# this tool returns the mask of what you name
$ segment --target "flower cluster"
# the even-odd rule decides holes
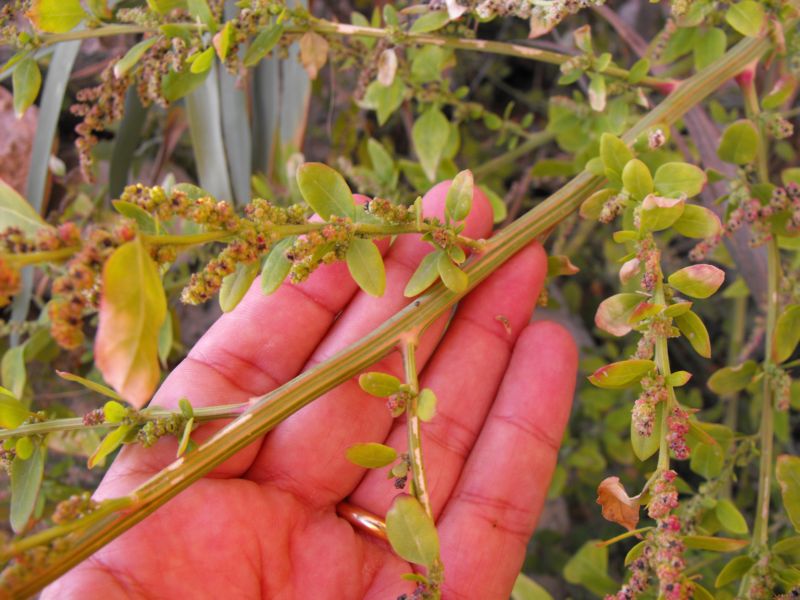
[[[655,421],[656,411],[656,407],[659,402],[666,402],[668,398],[668,392],[663,376],[659,375],[651,377],[647,377],[641,380],[642,392],[635,402],[632,412],[632,421],[635,429],[640,436],[645,437],[652,436]]]
[[[182,413],[174,413],[162,418],[147,421],[139,430],[136,435],[136,441],[145,447],[153,446],[161,437],[172,435],[177,436],[181,434],[186,424],[187,419]]]
[[[299,283],[305,280],[320,264],[329,264],[339,260],[344,260],[347,250],[354,235],[354,227],[351,220],[332,215],[329,223],[319,230],[313,231],[298,239],[294,243],[286,253],[286,258],[292,262],[289,278],[294,283]]]
[[[84,234],[86,238],[83,245],[65,265],[63,273],[54,280],[52,287],[53,298],[48,306],[48,313],[51,323],[51,334],[56,342],[65,349],[73,349],[80,346],[84,339],[83,327],[84,311],[98,308],[100,295],[100,278],[104,264],[118,246],[133,239],[136,231],[129,222],[125,221],[110,229],[93,228]]]
[[[78,495],[73,495],[58,504],[52,516],[53,522],[58,525],[74,521],[97,509],[98,503],[92,499],[88,491]]]
[[[686,435],[689,431],[689,413],[676,404],[672,410],[671,414],[667,417],[667,423],[668,429],[667,440],[670,451],[675,458],[679,460],[684,460],[689,458],[690,451],[686,441]]]
[[[133,79],[129,76],[118,77],[114,74],[113,65],[109,65],[100,75],[100,82],[97,86],[80,90],[77,95],[78,102],[71,107],[72,113],[83,118],[82,122],[77,125],[75,130],[78,135],[76,143],[79,153],[82,175],[86,181],[93,181],[92,167],[93,161],[91,153],[98,140],[95,134],[103,131],[113,123],[121,119],[124,114],[125,95]]]

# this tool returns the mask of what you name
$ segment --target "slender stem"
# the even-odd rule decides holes
[[[504,153],[480,165],[473,169],[473,174],[476,180],[480,180],[497,172],[497,170],[514,161],[526,155],[541,146],[554,139],[555,135],[548,131],[543,131],[532,134],[527,140],[520,144],[515,148]]]
[[[99,428],[115,428],[124,423],[102,423],[94,425],[86,425],[81,417],[73,418],[54,419],[41,422],[22,425],[14,429],[0,429],[0,440],[33,435],[44,435],[49,433],[92,429]],[[199,422],[223,419],[232,419],[238,417],[250,405],[247,403],[221,405],[193,408],[195,420]],[[155,420],[175,414],[178,411],[173,411],[154,409],[146,409],[138,414],[146,420]]]
[[[616,536],[600,542],[597,542],[596,547],[606,547],[633,536],[638,536],[650,530],[655,529],[651,526],[641,528],[628,531],[625,532]]]
[[[59,262],[68,259],[81,249],[76,246],[72,246],[54,250],[10,254],[0,253],[0,260],[3,260],[16,267],[20,267],[47,262]]]
[[[665,471],[669,469],[670,463],[668,440],[668,419],[672,409],[677,404],[673,386],[667,384],[667,398],[666,403],[662,403],[657,407],[661,415],[661,429],[659,433],[660,439],[658,461],[658,471]],[[659,373],[666,379],[671,373],[668,351],[668,344],[666,336],[658,335],[655,342],[655,360]],[[654,293],[654,303],[662,305],[666,305],[663,283],[663,276],[659,268],[658,279]]]
[[[180,458],[134,490],[139,502],[122,514],[109,515],[82,530],[68,550],[15,584],[10,591],[12,596],[30,596],[136,524],[223,462],[324,393],[362,371],[393,350],[409,330],[430,323],[481,282],[516,253],[578,208],[584,199],[603,185],[604,179],[584,171],[551,196],[489,240],[484,253],[470,260],[466,266],[469,284],[462,294],[456,294],[439,284],[360,340],[269,393],[253,400],[252,406],[239,417],[211,437],[195,451]],[[661,124],[670,125],[769,48],[770,41],[764,36],[746,38],[737,44],[718,60],[684,82],[658,106],[651,111],[622,137],[630,145],[651,127]]]
[[[424,471],[421,443],[420,421],[418,413],[419,387],[415,353],[418,341],[414,335],[404,340],[401,346],[403,358],[406,383],[410,386],[411,399],[406,411],[408,436],[408,454],[412,477],[412,488],[413,494],[422,505],[429,516],[433,519],[433,513],[428,489]]]
[[[744,342],[747,302],[747,297],[738,297],[733,300],[733,312],[729,341],[727,364],[732,366],[738,364],[739,355]],[[738,429],[739,392],[733,392],[724,397],[725,407],[724,423],[733,433]],[[725,497],[731,497],[732,483],[731,478],[726,478],[722,487],[722,492]]]
[[[226,230],[219,230],[199,233],[195,234],[141,234],[143,241],[147,244],[155,246],[173,245],[184,246],[188,246],[224,240],[234,236],[236,233]]]
[[[759,480],[753,536],[754,548],[764,551],[768,545],[768,533],[771,485],[773,461],[774,413],[774,392],[771,377],[765,376],[763,380],[761,418],[759,434],[760,442]],[[767,316],[764,342],[765,346],[764,370],[768,373],[772,365],[772,346],[777,316],[778,288],[780,277],[780,254],[776,239],[768,242],[767,297]]]

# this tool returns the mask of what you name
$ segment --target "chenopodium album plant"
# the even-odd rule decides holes
[[[359,375],[360,386],[409,423],[405,451],[366,441],[348,449],[347,458],[361,467],[386,468],[400,493],[386,516],[387,538],[398,555],[419,566],[416,597],[440,597],[444,574],[425,478],[419,430],[436,415],[436,390],[420,389],[415,354],[418,333],[527,243],[546,235],[578,209],[587,222],[560,226],[553,247],[581,247],[594,221],[623,224],[613,235],[622,291],[599,303],[594,324],[609,336],[640,336],[628,350],[609,345],[612,362],[595,370],[588,380],[629,404],[614,421],[630,427],[632,454],[646,466],[603,479],[596,490],[603,517],[629,530],[606,541],[585,543],[563,568],[566,581],[613,598],[713,597],[770,598],[777,594],[796,595],[800,584],[800,537],[786,533],[800,530],[800,458],[773,449],[793,402],[791,371],[800,331],[796,249],[800,223],[800,170],[789,165],[795,154],[781,141],[792,136],[800,38],[794,2],[672,2],[662,28],[645,51],[635,31],[620,31],[642,58],[625,70],[608,51],[597,55],[589,26],[573,29],[574,54],[474,37],[474,27],[505,16],[525,18],[531,37],[547,34],[567,17],[599,2],[461,2],[457,0],[373,12],[371,20],[356,12],[350,25],[325,20],[279,2],[241,1],[229,13],[221,2],[156,0],[111,8],[104,1],[34,0],[6,4],[1,15],[3,42],[15,50],[4,71],[13,69],[14,109],[21,115],[36,99],[43,81],[37,61],[48,47],[86,38],[128,34],[144,36],[101,72],[99,85],[77,94],[79,161],[86,181],[94,179],[98,135],[124,116],[130,90],[146,108],[192,99],[219,64],[243,78],[268,55],[284,55],[296,41],[301,63],[312,80],[328,62],[336,69],[360,68],[354,99],[383,126],[408,103],[410,144],[418,161],[399,159],[374,137],[338,164],[348,179],[377,197],[358,204],[343,174],[321,163],[293,164],[287,203],[256,177],[252,187],[263,190],[240,211],[229,200],[187,183],[127,186],[113,201],[116,216],[50,223],[12,188],[0,184],[0,298],[5,303],[30,293],[22,270],[36,266],[49,282],[37,321],[25,321],[12,332],[26,337],[4,354],[0,417],[3,463],[11,478],[10,524],[15,535],[4,544],[3,590],[12,597],[33,593],[166,502],[238,450],[347,377]],[[417,233],[433,246],[404,289],[414,304],[350,348],[252,403],[198,408],[183,398],[176,412],[149,405],[172,341],[166,281],[199,248],[207,260],[188,276],[180,298],[193,305],[219,294],[221,310],[232,311],[260,273],[263,292],[272,293],[286,279],[300,283],[320,265],[343,259],[362,290],[379,297],[385,289],[384,264],[374,239]],[[126,496],[98,502],[83,492],[58,503],[46,518],[43,485],[48,450],[63,431],[100,432],[88,465],[99,465],[123,444],[150,445],[167,435],[177,438],[178,461]],[[500,114],[468,98],[469,86],[452,89],[441,73],[457,64],[455,48],[560,65],[560,85],[580,84],[585,93],[550,98],[547,129],[532,133],[530,113],[516,121],[511,104]],[[681,336],[702,359],[711,358],[712,340],[701,316],[725,281],[725,271],[714,265],[753,259],[739,242],[744,229],[751,231],[752,257],[766,249],[766,265],[724,291],[739,304],[734,327],[743,330],[747,286],[765,288],[763,322],[753,328],[752,339],[706,381],[723,400],[724,412],[702,413],[692,372],[671,368]],[[461,235],[478,184],[502,211],[507,207],[481,179],[552,140],[570,160],[534,166],[536,177],[575,177],[487,242]],[[69,372],[58,374],[104,397],[104,405],[75,418],[59,418],[30,402],[24,368],[53,340],[63,349],[88,351],[105,383]],[[487,165],[459,171],[454,161],[469,124],[496,133],[505,153]],[[690,138],[710,122],[700,103],[734,79],[741,92],[729,108],[708,104],[725,129],[719,139]],[[443,220],[424,215],[418,193],[438,179],[452,177]],[[622,586],[607,576],[608,546],[637,537],[622,560],[630,572]],[[395,349],[403,354],[404,378],[369,370],[375,361]],[[232,420],[195,453],[191,433],[204,420]],[[737,508],[733,489],[745,476],[758,498]],[[550,258],[550,275],[575,274],[569,259],[559,254]],[[514,597],[547,597],[545,591],[523,577]],[[630,497],[621,481],[646,474],[640,493]],[[754,77],[762,69],[775,84],[761,95]],[[596,10],[617,29],[626,25],[608,8]],[[779,483],[784,512],[773,501],[773,480]],[[643,506],[652,525],[638,527]],[[743,412],[759,431],[746,433]],[[654,108],[648,93],[666,96]],[[675,125],[684,117],[689,136]]]

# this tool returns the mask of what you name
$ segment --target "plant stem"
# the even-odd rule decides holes
[[[657,471],[667,471],[670,467],[670,460],[668,440],[668,419],[672,409],[677,402],[674,391],[673,386],[666,384],[667,392],[666,404],[662,402],[657,408],[661,415],[661,429],[659,433],[660,439]],[[668,340],[664,335],[658,335],[655,342],[655,360],[659,373],[666,379],[671,373],[668,351]],[[666,305],[663,283],[663,274],[659,272],[653,299],[656,304]]]
[[[409,462],[411,467],[412,483],[411,489],[413,494],[424,508],[429,517],[433,518],[433,514],[424,469],[421,444],[420,421],[418,414],[419,387],[415,353],[418,342],[416,336],[410,336],[402,341],[401,349],[403,358],[406,383],[410,386],[411,399],[406,411],[408,435],[408,450]]]
[[[32,435],[43,435],[55,432],[73,431],[100,428],[114,428],[123,424],[122,422],[108,423],[108,422],[92,425],[86,425],[81,417],[73,418],[54,419],[41,422],[22,425],[14,429],[0,429],[0,440]],[[221,405],[193,408],[195,421],[201,422],[222,419],[232,419],[237,417],[249,406],[248,402],[238,404]],[[160,409],[145,409],[138,414],[145,420],[155,420],[172,415],[180,411],[171,411]]]
[[[548,131],[542,131],[530,135],[528,139],[520,144],[515,148],[504,153],[484,163],[473,169],[473,174],[476,180],[480,180],[494,173],[499,169],[508,164],[524,156],[539,147],[554,139],[555,135]]]
[[[760,442],[760,451],[758,495],[753,533],[753,545],[756,550],[765,551],[768,545],[768,532],[773,460],[774,412],[774,393],[771,377],[765,376],[763,381],[762,396],[761,419],[759,434]],[[764,343],[765,347],[764,370],[766,374],[772,366],[772,346],[777,316],[778,288],[780,277],[780,254],[777,241],[773,239],[768,243],[767,298],[767,314]]]
[[[144,243],[154,246],[174,245],[183,246],[188,246],[224,240],[234,236],[235,232],[223,230],[211,231],[193,234],[140,234]]]
[[[44,251],[10,254],[0,253],[0,260],[3,260],[16,267],[20,267],[47,262],[59,262],[68,259],[81,249],[75,245],[61,249]]]
[[[360,340],[269,393],[253,400],[253,405],[239,417],[211,437],[195,451],[182,457],[134,490],[138,502],[122,514],[111,514],[86,527],[74,541],[70,549],[17,583],[10,592],[12,596],[28,597],[132,527],[214,468],[321,395],[365,369],[393,350],[408,331],[429,324],[520,250],[576,210],[584,199],[603,185],[604,179],[585,171],[487,242],[485,252],[469,261],[465,268],[469,282],[465,291],[458,295],[439,284]],[[711,65],[685,81],[658,106],[651,111],[622,137],[630,145],[641,135],[656,125],[670,125],[754,60],[759,58],[770,46],[769,40],[763,36],[743,39]]]

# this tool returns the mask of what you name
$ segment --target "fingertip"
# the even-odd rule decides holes
[[[517,345],[523,352],[532,352],[538,355],[553,355],[557,357],[553,362],[563,362],[565,370],[577,371],[578,350],[573,337],[569,331],[562,325],[553,321],[542,320],[529,323],[521,333]]]

